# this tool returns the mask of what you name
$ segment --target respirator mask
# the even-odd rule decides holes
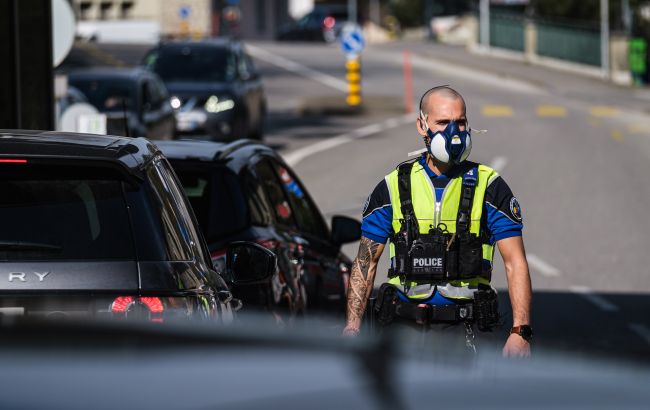
[[[427,150],[432,157],[441,162],[447,164],[458,164],[467,159],[471,151],[472,144],[469,126],[462,132],[457,121],[450,121],[444,130],[435,132],[430,129],[427,122],[427,116],[420,110],[420,118],[426,130],[427,135],[424,139]]]

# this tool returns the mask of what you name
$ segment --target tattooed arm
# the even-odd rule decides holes
[[[356,335],[359,331],[361,323],[366,307],[368,299],[372,291],[378,262],[385,245],[371,240],[367,238],[362,237],[359,247],[358,255],[353,263],[348,291],[347,302],[347,324],[343,332],[344,335]]]

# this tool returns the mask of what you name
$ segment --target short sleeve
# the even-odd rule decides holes
[[[365,202],[363,210],[363,217],[361,230],[362,236],[379,243],[386,243],[388,239],[392,234],[392,208],[387,183],[383,179],[375,188]]]
[[[509,187],[502,177],[499,176],[492,181],[486,189],[485,198],[485,209],[487,217],[487,229],[490,236],[490,243],[494,244],[496,241],[510,237],[522,235],[523,221],[521,206]]]

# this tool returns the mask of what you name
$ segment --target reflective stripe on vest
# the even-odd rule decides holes
[[[437,204],[434,186],[426,171],[419,161],[414,163],[411,172],[411,192],[413,207],[419,226],[420,233],[425,234],[432,228],[443,222],[450,233],[456,232],[456,222],[461,194],[462,180],[462,174],[451,179],[444,190],[441,202]],[[477,182],[472,206],[470,232],[479,235],[481,226],[481,219],[484,207],[485,192],[490,183],[498,176],[497,172],[487,166],[479,164]],[[471,299],[479,283],[490,285],[486,278],[476,277],[469,279],[459,280],[438,284],[438,289],[443,296],[461,299]],[[389,190],[393,214],[392,225],[394,233],[401,229],[402,212],[398,186],[398,170],[396,169],[385,177]],[[489,265],[491,270],[494,251],[494,245],[484,244],[483,249],[484,265]],[[409,297],[428,297],[431,292],[422,292],[422,286],[416,286],[413,282]],[[396,277],[389,280],[392,285],[401,286],[400,279]],[[395,250],[391,242],[390,247],[390,257],[394,258]]]

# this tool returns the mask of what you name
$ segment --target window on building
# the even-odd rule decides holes
[[[123,1],[120,6],[120,17],[123,19],[128,19],[130,16],[134,3],[133,1]]]

